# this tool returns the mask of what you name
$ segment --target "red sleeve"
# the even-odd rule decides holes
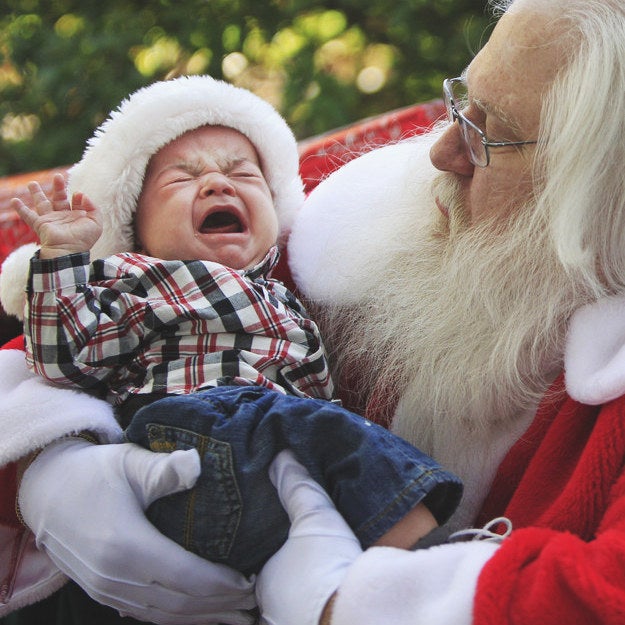
[[[591,542],[586,542],[571,533],[539,528],[520,529],[513,538],[509,539],[486,565],[478,581],[474,620],[476,625],[503,623],[519,625],[578,625],[623,623],[625,616],[625,568],[622,561],[625,556],[625,533],[622,528],[607,531]]]
[[[568,398],[560,407],[557,415],[515,489],[505,513],[517,528],[485,566],[478,580],[474,617],[475,625],[511,624],[518,625],[557,625],[620,624],[625,622],[625,471],[623,467],[625,454],[625,399],[621,398],[602,407],[584,406]]]

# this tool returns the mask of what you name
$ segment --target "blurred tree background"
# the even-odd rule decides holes
[[[94,129],[125,96],[144,84],[186,73],[207,73],[250,89],[271,102],[284,114],[298,138],[305,138],[392,109],[439,97],[443,77],[458,75],[487,36],[492,20],[485,9],[486,0],[3,0],[0,12],[0,175],[43,169],[75,162],[81,155],[85,141]]]

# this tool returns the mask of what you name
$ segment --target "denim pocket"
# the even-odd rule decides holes
[[[151,522],[164,534],[187,549],[211,561],[222,561],[228,558],[240,523],[242,511],[242,501],[234,471],[231,445],[180,427],[147,422],[146,429],[150,450],[157,452],[169,452],[194,448],[199,452],[202,467],[200,476],[196,484],[191,490],[167,496],[157,500],[148,508],[147,515]]]

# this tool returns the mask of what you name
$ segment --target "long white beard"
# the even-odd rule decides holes
[[[391,406],[400,399],[392,424],[392,430],[429,454],[465,480],[465,498],[453,521],[456,526],[473,522],[502,457],[531,421],[539,400],[561,366],[565,328],[570,315],[586,298],[559,265],[546,224],[532,221],[532,206],[521,207],[506,223],[493,219],[474,227],[464,223],[452,178],[445,174],[436,180],[436,194],[451,208],[449,222],[437,214],[428,229],[417,223],[411,248],[397,251],[385,274],[376,276],[358,306],[324,311],[321,318],[322,330],[339,349],[339,367],[353,371],[357,362],[358,393],[367,388],[379,406],[386,398]]]

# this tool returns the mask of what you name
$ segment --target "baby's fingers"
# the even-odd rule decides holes
[[[34,224],[38,217],[38,213],[33,210],[24,203],[21,199],[17,198],[13,198],[10,203],[11,208],[16,211],[21,219],[32,229],[34,229]]]
[[[72,196],[72,210],[82,210],[86,212],[93,211],[95,210],[95,206],[92,203],[87,196],[80,192],[75,192]]]
[[[40,185],[35,180],[28,183],[27,187],[34,203],[34,208],[39,215],[42,215],[50,212],[54,209],[52,203],[48,198],[43,191]]]
[[[52,204],[53,210],[71,210],[72,208],[69,203],[66,187],[65,180],[62,174],[57,173],[53,176],[52,183]]]

